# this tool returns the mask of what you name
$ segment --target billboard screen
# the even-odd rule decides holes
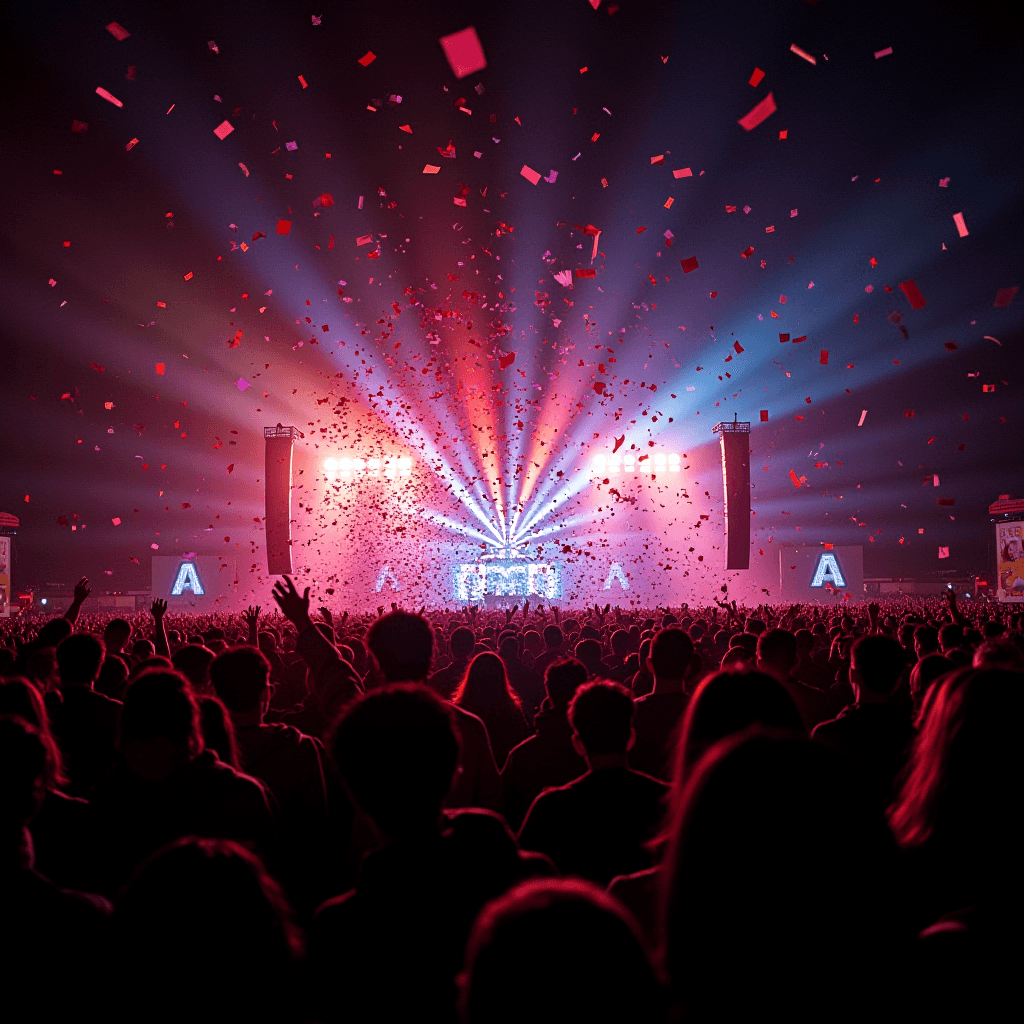
[[[997,592],[998,601],[1006,603],[1024,603],[1024,522],[1000,522],[996,524]]]
[[[201,555],[188,556],[152,556],[152,598],[165,598],[170,609],[198,611],[233,610],[236,585],[235,560],[233,556]]]
[[[864,600],[863,571],[863,550],[861,546],[809,547],[785,547],[780,549],[780,576],[781,598],[786,601],[834,603],[839,598],[857,601]]]

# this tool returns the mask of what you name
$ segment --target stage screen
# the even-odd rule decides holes
[[[834,603],[838,596],[853,601],[864,600],[863,575],[863,550],[861,546],[809,547],[785,547],[780,550],[780,576],[781,596],[784,601]]]
[[[172,610],[201,612],[234,611],[237,603],[236,564],[233,556],[208,555],[194,555],[190,557],[178,556],[152,556],[152,598],[164,598]]]
[[[1001,522],[996,524],[997,582],[997,598],[1001,603],[1024,603],[1024,522]]]

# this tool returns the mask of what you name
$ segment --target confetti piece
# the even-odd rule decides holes
[[[77,120],[72,120],[72,131],[76,133],[85,133],[88,129],[88,123]]]
[[[983,385],[983,393],[989,393],[996,391],[996,386],[991,384]]]
[[[788,130],[780,130],[779,135],[779,140],[786,140],[788,137]]]
[[[650,158],[651,165],[660,165],[664,163],[664,155],[662,154]]]
[[[226,137],[234,131],[234,128],[229,121],[225,120],[213,130],[216,136],[223,141]]]
[[[244,391],[252,385],[243,378],[239,378],[236,385],[240,391]]]
[[[366,67],[376,59],[376,55],[371,51],[368,51],[363,57],[359,58],[357,62],[363,66]]]
[[[507,369],[515,360],[516,352],[512,352],[499,357],[499,364],[501,369]]]
[[[811,55],[795,44],[791,44],[790,51],[813,65],[816,65],[816,59]]]
[[[874,56],[876,60],[889,55],[893,54],[893,49],[891,46],[874,52]]]
[[[699,264],[697,259],[694,255],[694,257],[687,258],[680,261],[684,273],[689,273],[699,268]]]
[[[97,95],[111,103],[118,108],[123,108],[123,103],[102,87],[97,87],[95,91]]]
[[[1019,286],[1013,286],[1011,287],[999,289],[994,303],[994,308],[1004,308],[1010,305],[1017,291]]]
[[[673,171],[673,178],[678,179],[684,177],[692,177],[692,170],[689,166],[685,168],[679,169]]]
[[[118,41],[122,41],[130,37],[130,33],[125,28],[115,21],[106,26],[107,31]]]
[[[807,337],[806,335],[795,338],[793,338],[792,341],[793,344],[797,344],[801,343],[805,341]]]
[[[959,212],[952,215],[960,237],[966,237],[969,233],[969,232],[966,226],[962,212]]]
[[[624,442],[625,438],[625,434],[618,438],[614,438],[613,454],[617,452]]]
[[[768,410],[760,410],[760,422],[769,422],[769,417]]]
[[[770,91],[767,96],[754,107],[738,122],[748,132],[759,125],[777,110],[773,95]]]
[[[287,235],[290,233],[292,222],[284,219],[279,219],[276,228],[276,233],[280,235]]]
[[[904,282],[900,283],[899,287],[910,303],[912,309],[917,310],[926,306],[926,301],[913,279]]]
[[[549,183],[553,184],[556,182],[559,172],[553,169],[552,168],[549,175],[544,177],[544,180]]]
[[[155,363],[155,370],[158,375],[165,375],[166,363]]]
[[[399,130],[401,130],[409,134],[414,134],[409,124],[399,126]]]
[[[361,245],[371,244],[373,240],[372,234],[365,234],[367,235],[358,236],[356,242],[357,240],[357,246],[363,246]]]
[[[857,425],[859,427],[863,426],[866,419],[867,413],[866,409],[862,411],[859,421]]]
[[[297,141],[290,141],[285,144],[286,151],[293,151],[297,150]]]
[[[742,258],[749,258],[753,254],[755,250],[753,246],[749,246],[740,254]]]
[[[302,89],[307,89],[308,85],[303,75],[298,75],[298,81],[300,82]]]
[[[949,558],[949,548],[940,546],[938,549],[938,558],[941,559]]]
[[[191,271],[184,275],[184,281],[188,281],[192,279],[194,275]]]
[[[432,165],[428,163],[423,167],[423,174],[438,174],[441,169],[439,165]],[[360,197],[360,203],[359,207],[361,210],[362,206],[361,201],[362,197]]]
[[[596,277],[596,269],[588,268],[579,268],[575,270],[575,276],[578,278],[592,278]]]
[[[828,350],[820,350],[820,365],[828,365],[828,360],[829,354]]]
[[[674,197],[669,197],[664,204],[664,208],[669,209],[673,205],[674,201]]]
[[[240,162],[238,165],[244,173],[245,177],[249,177],[249,171],[246,165]]]
[[[456,78],[460,79],[486,68],[487,64],[480,39],[474,27],[470,26],[463,30],[440,38],[439,41],[449,65]]]
[[[535,171],[528,166],[524,164],[521,170],[520,174],[534,185],[537,185],[541,178],[541,174]]]
[[[779,333],[779,339],[780,343],[785,343],[790,341],[790,333]]]
[[[801,488],[801,482],[794,471],[791,469],[789,472],[789,476],[795,488]]]
[[[734,349],[737,354],[741,353],[746,350],[740,345],[739,340],[735,340],[733,344]]]
[[[750,86],[755,87],[764,79],[765,73],[759,68],[755,67],[754,71],[751,76],[748,83]]]
[[[122,521],[120,517],[114,517],[110,520],[114,526],[119,526]]]

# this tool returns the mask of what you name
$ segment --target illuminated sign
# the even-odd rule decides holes
[[[381,570],[377,578],[374,586],[375,592],[380,593],[384,587],[385,583],[390,581],[392,590],[397,591],[402,589],[401,585],[389,565],[385,565]]]
[[[846,582],[835,554],[830,552],[823,552],[820,556],[810,586],[814,588],[819,588],[829,584],[836,588],[846,588]]]
[[[612,563],[610,569],[603,586],[603,590],[610,590],[612,587],[613,580],[617,580],[623,590],[630,591],[630,585],[622,568],[619,563]]]
[[[527,597],[531,595],[537,595],[547,599],[560,598],[562,591],[559,565],[545,563],[494,562],[490,563],[459,564],[453,568],[453,586],[455,599],[459,601],[481,601],[486,595]]]
[[[196,565],[191,562],[182,562],[178,570],[176,578],[171,590],[171,596],[181,596],[184,590],[189,589],[197,596],[202,596],[205,592],[197,571]]]

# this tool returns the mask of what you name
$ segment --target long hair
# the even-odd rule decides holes
[[[37,729],[46,752],[44,782],[47,788],[58,788],[67,782],[61,752],[52,732],[44,700],[35,685],[24,677],[12,677],[0,681],[0,714],[19,716]]]
[[[472,711],[477,708],[485,708],[493,710],[512,709],[522,710],[520,698],[508,679],[504,663],[498,655],[490,652],[483,652],[475,657],[470,663],[463,678],[458,687],[453,698],[454,704]]]

